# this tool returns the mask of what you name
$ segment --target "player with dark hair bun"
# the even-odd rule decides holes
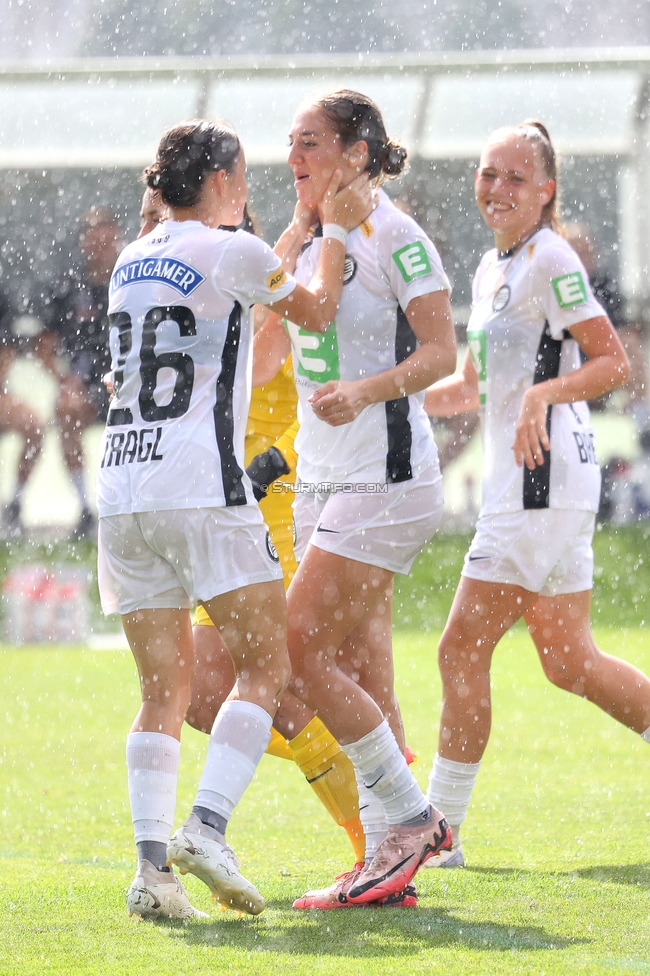
[[[145,171],[147,186],[159,191],[168,218],[121,252],[110,280],[109,309],[113,396],[108,414],[98,476],[99,543],[98,578],[104,613],[119,612],[139,671],[142,703],[127,741],[128,783],[138,860],[137,874],[127,893],[128,913],[146,917],[189,918],[198,915],[167,863],[197,874],[223,905],[257,915],[265,905],[260,893],[242,874],[224,835],[232,812],[249,783],[270,738],[271,723],[291,673],[286,647],[286,607],[280,570],[269,548],[267,531],[244,468],[244,439],[250,399],[250,352],[253,306],[260,303],[279,315],[296,317],[305,330],[320,334],[335,317],[342,285],[345,255],[340,238],[364,216],[370,198],[365,177],[337,193],[341,174],[332,172],[325,202],[329,223],[322,258],[306,287],[284,272],[280,258],[260,239],[238,230],[247,200],[244,154],[236,134],[224,126],[195,119],[163,134],[155,163]],[[189,608],[200,601],[220,631],[231,655],[236,680],[212,727],[205,765],[192,813],[172,837],[181,730],[190,699],[194,654]]]
[[[321,110],[331,129],[340,138],[344,148],[349,148],[360,140],[366,141],[368,155],[365,170],[372,179],[382,177],[392,179],[404,173],[407,167],[407,149],[397,141],[388,138],[382,116],[377,106],[369,97],[350,90],[343,89],[323,96],[315,101],[314,105]]]
[[[296,554],[301,561],[288,592],[290,653],[293,667],[292,692],[320,716],[357,769],[362,824],[366,833],[366,858],[327,889],[310,891],[293,907],[331,909],[367,902],[413,905],[417,899],[411,880],[423,862],[449,843],[446,821],[427,802],[406,764],[404,734],[394,692],[391,639],[393,574],[408,572],[420,548],[434,535],[442,510],[441,480],[431,428],[422,406],[424,388],[453,370],[456,360],[448,281],[434,246],[414,221],[394,206],[377,183],[404,171],[407,151],[388,138],[378,106],[362,94],[344,89],[300,105],[291,126],[289,159],[298,198],[293,225],[281,241],[288,268],[302,281],[310,280],[328,226],[322,204],[332,170],[341,169],[344,184],[365,172],[377,184],[363,222],[346,237],[346,270],[340,308],[330,329],[316,343],[294,322],[269,321],[256,336],[256,381],[267,382],[291,348],[299,398],[300,430],[296,439],[299,485],[294,506],[297,533]]]

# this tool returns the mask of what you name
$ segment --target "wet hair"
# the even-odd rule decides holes
[[[521,123],[513,126],[507,126],[497,130],[488,138],[490,143],[512,134],[530,141],[538,155],[546,179],[555,181],[555,189],[551,199],[542,209],[542,225],[547,226],[556,232],[564,235],[564,230],[559,212],[558,163],[555,150],[546,126],[540,121],[535,119],[528,119]]]
[[[240,229],[244,230],[254,236],[261,236],[261,232],[258,220],[256,215],[249,207],[248,202],[245,203]]]
[[[164,204],[175,207],[192,207],[199,201],[207,174],[221,170],[231,173],[241,152],[241,144],[237,135],[231,128],[219,123],[202,120],[191,120],[177,125],[167,130],[161,138],[154,163],[143,171],[143,180],[148,187],[159,191]]]
[[[313,104],[322,111],[331,129],[341,140],[345,147],[350,147],[362,139],[368,146],[368,159],[366,170],[372,179],[380,176],[391,179],[400,175],[406,170],[407,149],[398,142],[388,138],[381,114],[375,103],[368,97],[352,90],[342,89],[318,98]]]

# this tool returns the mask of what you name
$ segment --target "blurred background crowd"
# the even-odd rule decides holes
[[[72,242],[62,261],[45,261],[12,279],[11,266],[21,265],[21,255],[14,255],[0,280],[0,434],[1,493],[3,501],[2,532],[5,539],[17,540],[29,534],[92,537],[96,529],[93,500],[94,470],[98,442],[109,402],[102,378],[111,366],[108,345],[108,285],[115,261],[125,243],[138,233],[138,198],[121,221],[108,204],[95,204],[85,211],[65,239]],[[647,394],[648,367],[646,323],[630,315],[615,276],[602,259],[596,234],[584,221],[567,221],[567,237],[583,261],[596,295],[623,339],[632,364],[632,377],[624,390],[591,405],[600,421],[616,425],[606,439],[601,519],[621,524],[650,518],[650,405]],[[470,527],[478,508],[480,485],[480,441],[477,416],[434,422],[442,463],[448,479],[448,523],[453,529]],[[397,201],[431,232],[455,277],[472,261],[469,255],[455,255],[437,210],[422,204],[417,181],[408,195],[401,195]],[[457,306],[459,346],[463,346],[466,306]],[[65,500],[52,509],[52,494]]]

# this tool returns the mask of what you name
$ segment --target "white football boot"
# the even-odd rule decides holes
[[[127,892],[126,899],[128,916],[136,916],[142,919],[175,919],[208,918],[206,914],[194,908],[190,903],[184,888],[179,879],[171,872],[161,872],[148,860],[139,860],[136,876]]]
[[[192,873],[209,887],[215,900],[223,907],[254,915],[261,913],[265,906],[263,898],[254,886],[240,872],[238,859],[232,849],[215,829],[202,823],[196,814],[192,813],[184,825],[175,832],[170,839],[167,849],[168,864],[177,866],[181,874]]]

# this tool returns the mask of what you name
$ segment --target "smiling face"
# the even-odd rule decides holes
[[[485,222],[494,231],[496,247],[500,250],[509,250],[530,235],[541,224],[544,206],[552,200],[555,189],[555,182],[546,176],[540,154],[533,141],[517,133],[513,133],[486,145],[475,178],[475,195],[478,208]]]
[[[342,170],[341,186],[346,186],[365,168],[367,161],[367,145],[363,140],[350,147],[344,146],[340,137],[334,132],[322,110],[315,106],[306,106],[298,111],[294,119],[289,137],[290,147],[288,161],[294,175],[294,184],[299,201],[312,209],[317,208],[324,196],[335,170]]]

